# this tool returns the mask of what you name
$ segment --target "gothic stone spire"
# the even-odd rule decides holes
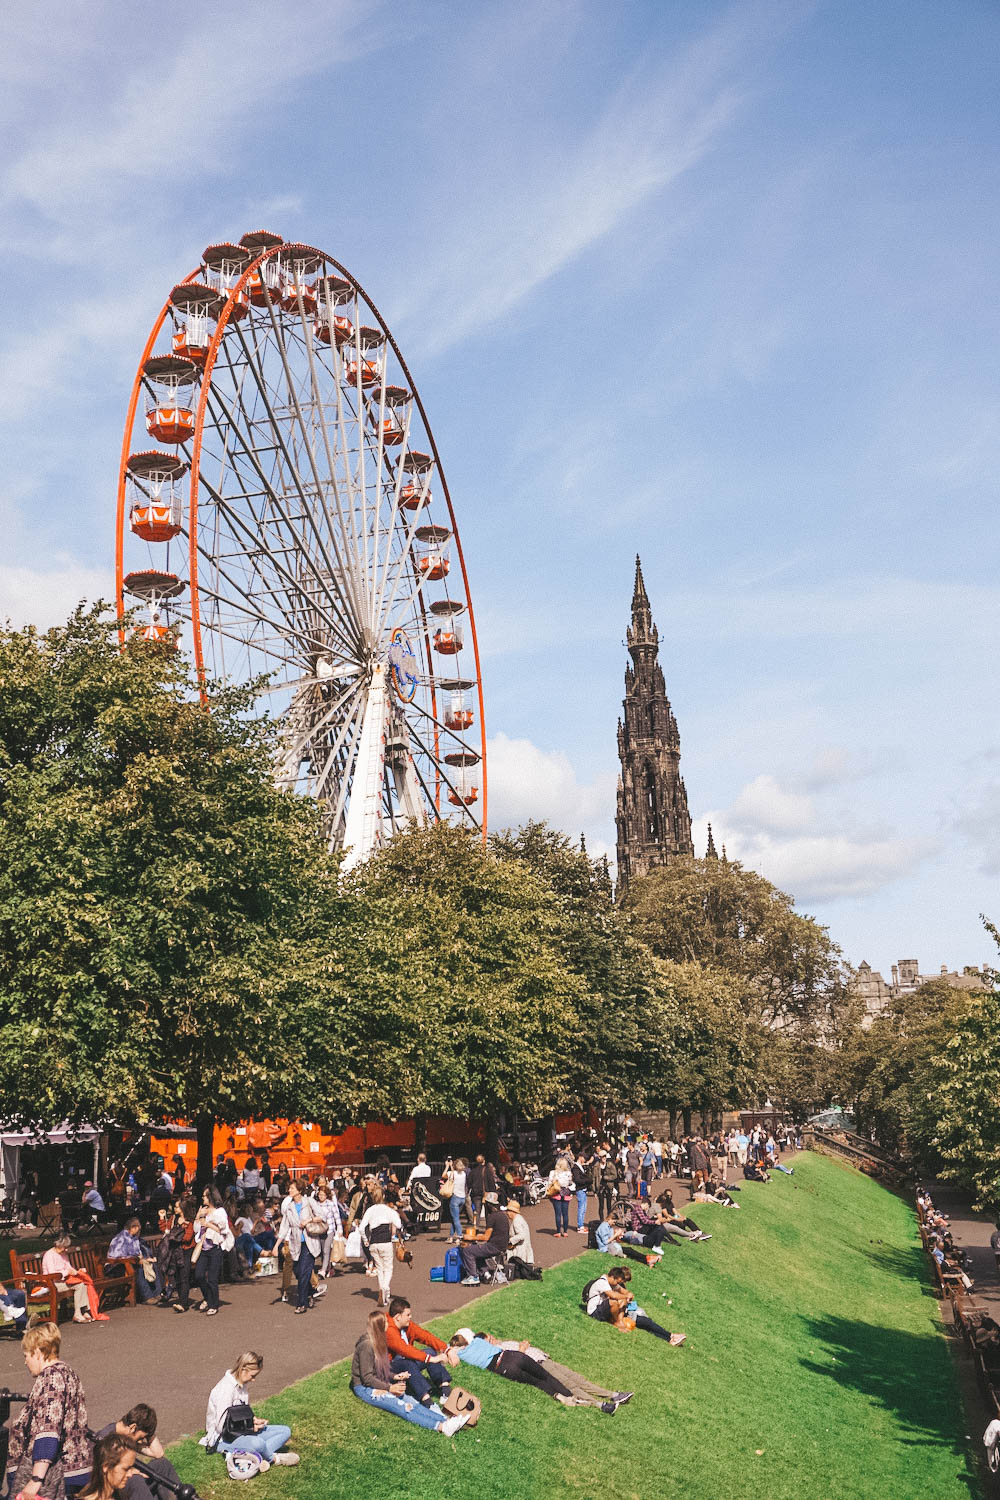
[[[639,560],[637,555],[631,622],[626,637],[631,662],[625,673],[624,717],[618,723],[618,744],[621,769],[617,801],[617,849],[619,892],[624,891],[630,879],[636,878],[673,857],[694,857],[690,817],[684,784],[679,772],[680,750],[679,732],[665,689],[663,673],[658,661],[659,636],[653,620]]]

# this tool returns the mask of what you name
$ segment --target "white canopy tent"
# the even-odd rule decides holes
[[[20,1155],[22,1147],[41,1147],[90,1143],[93,1148],[93,1163],[92,1178],[96,1183],[99,1158],[100,1131],[89,1125],[72,1126],[67,1122],[48,1132],[0,1128],[0,1200],[16,1199],[20,1180]]]

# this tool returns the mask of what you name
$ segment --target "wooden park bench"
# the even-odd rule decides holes
[[[41,1273],[42,1253],[22,1253],[13,1248],[10,1252],[11,1284],[26,1293],[28,1315],[47,1309],[48,1321],[57,1322],[60,1306],[74,1301],[74,1291],[70,1285],[60,1290],[60,1277]],[[125,1305],[134,1306],[136,1301],[134,1268],[130,1262],[120,1262],[124,1274],[110,1276],[105,1273],[105,1262],[110,1242],[106,1240],[68,1248],[64,1253],[72,1265],[91,1276],[100,1301],[106,1294],[117,1293]]]

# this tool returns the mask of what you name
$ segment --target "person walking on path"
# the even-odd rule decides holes
[[[593,1185],[597,1198],[599,1217],[604,1220],[608,1217],[618,1189],[618,1164],[605,1142],[599,1147],[592,1170],[593,1176]]]
[[[465,1160],[460,1157],[452,1161],[449,1157],[441,1184],[446,1187],[450,1186],[449,1206],[451,1229],[448,1244],[460,1244],[462,1237],[462,1214],[467,1202],[467,1169]]]
[[[316,1260],[321,1254],[327,1230],[327,1224],[313,1198],[303,1194],[300,1184],[297,1180],[290,1182],[289,1191],[282,1205],[282,1215],[276,1243],[286,1245],[286,1252],[294,1265],[297,1279],[296,1314],[304,1314],[313,1303],[312,1280]]]
[[[192,1257],[196,1281],[202,1293],[202,1299],[198,1309],[210,1316],[218,1313],[220,1305],[218,1289],[224,1251],[232,1249],[234,1238],[228,1217],[223,1206],[222,1196],[217,1187],[211,1185],[204,1188],[202,1203],[195,1220],[195,1233],[197,1241]]]
[[[377,1273],[380,1304],[387,1307],[390,1299],[391,1281],[395,1262],[394,1249],[394,1240],[402,1235],[403,1229],[402,1222],[396,1210],[384,1202],[381,1188],[376,1186],[371,1189],[370,1202],[359,1225],[362,1238],[367,1247]]]
[[[498,1186],[496,1171],[481,1152],[468,1173],[467,1193],[474,1223],[483,1207],[487,1193],[496,1193]]]
[[[574,1182],[568,1161],[563,1155],[556,1159],[555,1167],[549,1174],[546,1190],[546,1194],[552,1201],[555,1218],[555,1237],[567,1237],[568,1227],[569,1202],[574,1193]]]

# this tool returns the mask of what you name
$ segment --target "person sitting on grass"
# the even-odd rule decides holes
[[[407,1378],[404,1373],[393,1375],[386,1335],[387,1320],[384,1310],[376,1309],[369,1313],[366,1328],[357,1342],[352,1359],[350,1382],[352,1392],[366,1404],[389,1412],[411,1423],[450,1437],[468,1422],[468,1414],[446,1418],[440,1407],[433,1405],[426,1407],[412,1397],[405,1397]]]
[[[763,1163],[748,1156],[746,1163],[743,1169],[744,1178],[749,1181],[764,1182],[770,1182],[770,1175]]]
[[[574,1397],[566,1386],[517,1345],[503,1346],[489,1334],[475,1333],[468,1327],[457,1330],[448,1347],[456,1351],[460,1362],[477,1368],[490,1370],[513,1382],[532,1385],[565,1407],[588,1404]]]
[[[102,1440],[115,1434],[131,1442],[146,1468],[153,1471],[155,1478],[135,1470],[130,1473],[122,1491],[127,1500],[171,1500],[181,1482],[176,1470],[166,1457],[162,1445],[156,1436],[157,1415],[154,1409],[146,1403],[138,1403],[115,1423],[109,1424],[97,1433],[97,1439]],[[165,1481],[162,1486],[155,1481],[160,1477]]]
[[[406,1297],[392,1296],[387,1310],[386,1341],[390,1357],[390,1371],[396,1375],[406,1375],[408,1391],[427,1407],[432,1403],[432,1385],[445,1398],[452,1387],[449,1363],[435,1356],[445,1356],[448,1347],[445,1342],[413,1321],[410,1303]]]
[[[626,1209],[627,1225],[625,1238],[632,1243],[640,1243],[657,1253],[662,1253],[662,1246],[665,1240],[679,1238],[702,1240],[712,1238],[688,1219],[678,1223],[678,1216],[672,1216],[666,1209],[657,1208],[652,1215],[643,1203],[635,1203]]]
[[[691,1218],[677,1212],[670,1189],[665,1189],[659,1196],[657,1200],[660,1221],[668,1230],[671,1236],[696,1240],[711,1237],[706,1235]]]
[[[299,1462],[299,1455],[284,1448],[291,1436],[291,1429],[284,1425],[270,1424],[263,1419],[254,1418],[254,1431],[229,1438],[225,1436],[227,1414],[232,1407],[250,1405],[247,1387],[260,1373],[263,1366],[263,1356],[253,1351],[246,1351],[240,1355],[211,1391],[206,1412],[206,1435],[199,1441],[212,1452],[219,1451],[223,1453],[242,1451],[255,1453],[260,1457],[262,1469],[273,1464],[295,1467]]]
[[[712,1177],[708,1182],[694,1194],[694,1201],[702,1203],[715,1203],[726,1207],[739,1208],[740,1206],[723,1186]]]
[[[632,1273],[628,1266],[614,1266],[605,1275],[589,1283],[585,1289],[587,1316],[623,1329],[634,1327],[649,1332],[674,1346],[683,1344],[687,1336],[681,1333],[672,1333],[654,1322],[635,1304],[628,1287]]]

